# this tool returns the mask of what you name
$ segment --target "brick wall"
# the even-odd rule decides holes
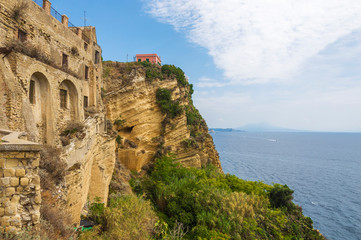
[[[12,233],[14,233],[26,226],[35,226],[39,225],[40,215],[41,196],[40,189],[40,178],[38,174],[39,164],[40,159],[38,146],[28,146],[25,150],[18,146],[3,144],[0,143],[0,230]]]

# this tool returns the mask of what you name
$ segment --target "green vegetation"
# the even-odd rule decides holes
[[[183,110],[178,101],[172,101],[171,97],[172,93],[170,90],[163,88],[159,88],[156,93],[156,99],[157,103],[160,107],[163,114],[167,114],[167,117],[172,118],[174,118],[180,115],[183,111]]]
[[[79,238],[80,240],[113,239],[150,239],[157,219],[155,212],[153,210],[150,202],[145,200],[141,197],[138,197],[134,195],[112,195],[109,200],[108,207],[104,207],[104,204],[99,202],[97,199],[90,207],[90,218],[98,224],[92,231],[87,231],[82,233]]]
[[[188,81],[187,81],[184,73],[182,69],[173,65],[163,65],[161,69],[162,74],[167,76],[168,77],[175,77],[177,80],[178,84],[182,86],[186,86],[188,83]]]
[[[311,219],[302,215],[302,209],[290,201],[293,192],[285,185],[276,184],[272,186],[259,182],[254,182],[242,180],[232,175],[220,173],[212,164],[202,169],[186,168],[175,162],[173,156],[164,156],[156,161],[153,169],[149,175],[139,179],[132,179],[130,182],[136,194],[145,196],[153,203],[161,222],[157,224],[164,226],[157,233],[157,239],[166,239],[169,234],[169,229],[173,229],[178,226],[178,232],[184,235],[184,239],[325,239],[313,228]],[[182,225],[179,231],[179,224]]]

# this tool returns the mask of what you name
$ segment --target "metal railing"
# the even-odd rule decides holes
[[[62,23],[62,14],[57,11],[57,10],[52,7],[51,8],[51,16],[52,16],[60,22]],[[86,36],[84,32],[82,34],[82,38],[86,43],[90,44],[92,42],[90,38]],[[42,4],[43,4],[43,0],[32,0],[41,7],[43,7]],[[69,21],[68,22],[68,27],[74,28],[78,27]],[[100,47],[96,42],[93,42],[94,45]]]
[[[51,8],[51,15],[60,22],[62,22],[62,14],[61,14],[58,12],[52,7]]]

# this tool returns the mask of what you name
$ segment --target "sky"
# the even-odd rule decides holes
[[[103,59],[123,62],[132,60],[136,53],[156,53],[161,56],[162,64],[173,64],[183,69],[196,90],[193,96],[194,103],[208,123],[208,127],[235,128],[251,123],[264,122],[273,125],[293,129],[317,131],[361,131],[361,0],[196,0],[109,0],[105,1],[81,0],[52,0],[52,6],[59,12],[68,16],[70,22],[77,26],[84,26],[84,11],[86,11],[86,25],[96,26],[99,46],[103,49]]]

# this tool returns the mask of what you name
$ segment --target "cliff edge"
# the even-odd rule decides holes
[[[103,99],[107,110],[108,128],[112,127],[116,136],[117,147],[116,152],[117,157],[128,169],[138,171],[146,168],[153,160],[167,153],[174,153],[178,161],[185,166],[200,167],[211,163],[221,169],[221,164],[211,136],[209,135],[207,124],[194,106],[192,100],[193,86],[189,83],[181,69],[171,65],[160,66],[144,62],[121,63],[108,61],[103,63],[103,77],[104,85],[102,91]]]

